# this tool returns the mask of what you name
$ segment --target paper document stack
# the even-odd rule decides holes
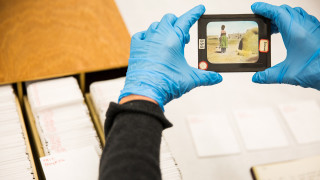
[[[160,157],[160,166],[162,174],[162,179],[165,180],[180,180],[182,179],[180,170],[178,169],[177,164],[174,159],[166,141],[163,137],[161,142]]]
[[[106,116],[106,112],[109,106],[109,102],[117,102],[120,92],[123,88],[125,83],[125,78],[118,78],[116,79],[103,81],[95,82],[90,85],[90,92],[94,106],[101,122],[102,127],[105,121]],[[181,174],[173,157],[164,138],[162,140],[161,146],[160,161],[160,165],[162,173],[162,180],[178,180],[182,179]]]
[[[45,155],[49,155],[88,146],[94,146],[100,155],[101,153],[101,145],[91,119],[79,86],[75,78],[71,77],[63,78],[37,82],[32,83],[27,86],[28,97],[33,114],[34,115],[37,128],[43,147]]]
[[[90,85],[90,92],[93,102],[95,108],[101,122],[102,127],[103,126],[105,121],[106,116],[106,112],[109,106],[110,102],[118,102],[118,97],[120,96],[120,92],[123,88],[125,83],[125,78],[123,77],[124,78],[119,78],[111,80],[95,82]]]
[[[0,135],[1,133],[0,142],[0,179],[8,179],[12,180],[16,179],[18,180],[22,179],[25,180],[30,179],[34,179],[33,172],[27,149],[27,147],[21,124],[21,120],[19,114],[18,104],[16,104],[16,98],[10,85],[0,86]]]

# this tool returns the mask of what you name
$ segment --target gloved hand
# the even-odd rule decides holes
[[[271,29],[272,33],[280,32],[287,50],[287,56],[284,61],[276,65],[261,72],[258,72],[253,76],[252,81],[258,83],[264,83],[268,84],[273,83],[282,83],[314,88],[320,91],[320,23],[314,16],[310,15],[300,7],[292,8],[288,5],[276,6],[265,3],[259,2],[253,4],[251,8],[254,13],[265,17],[271,19],[272,25]]]
[[[190,39],[189,30],[191,27],[205,11],[205,7],[203,5],[199,5],[178,18],[172,14],[168,14],[163,17],[160,22],[155,22],[151,24],[147,31],[143,31],[133,35],[131,41],[130,56],[124,89],[122,90],[119,98],[119,102],[124,97],[132,94],[146,96],[156,101],[163,110],[163,106],[174,98],[178,98],[192,89],[199,86],[216,84],[222,81],[222,77],[218,73],[200,70],[192,67],[188,65],[184,56],[184,48]]]

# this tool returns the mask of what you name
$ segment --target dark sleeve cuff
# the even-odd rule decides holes
[[[160,107],[156,104],[148,101],[142,100],[132,100],[134,101],[130,101],[123,104],[119,104],[112,102],[110,104],[108,110],[106,114],[106,119],[104,127],[106,137],[108,135],[109,131],[113,125],[115,117],[120,113],[127,112],[131,113],[146,114],[154,117],[162,124],[163,128],[164,129],[165,129],[172,126],[172,124],[168,121],[164,115],[164,114]]]

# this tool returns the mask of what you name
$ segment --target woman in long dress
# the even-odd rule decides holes
[[[225,53],[226,52],[226,48],[228,48],[228,39],[226,35],[225,26],[226,25],[222,25],[221,27],[221,31],[220,42],[221,53]]]

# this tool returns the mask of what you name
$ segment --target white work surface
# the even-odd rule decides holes
[[[174,100],[165,106],[165,115],[172,122],[174,126],[164,131],[165,136],[180,168],[184,179],[187,180],[250,180],[251,176],[249,170],[251,166],[255,165],[287,160],[320,154],[320,142],[311,144],[299,145],[294,138],[283,118],[278,108],[278,104],[294,102],[298,102],[306,100],[315,100],[320,104],[320,92],[316,90],[286,85],[261,85],[252,83],[251,80],[253,73],[220,73],[223,77],[223,83],[209,87],[202,87],[195,89],[176,100]],[[186,118],[190,114],[197,114],[215,112],[225,112],[231,115],[233,110],[239,108],[250,108],[252,107],[270,107],[274,109],[281,125],[289,141],[289,146],[285,148],[269,149],[271,150],[247,151],[245,148],[238,129],[235,120],[231,118],[232,125],[235,131],[241,150],[240,154],[225,156],[199,158],[196,152]],[[206,1],[184,0],[115,0],[118,6],[129,31],[131,35],[142,30],[146,30],[153,21],[159,21],[164,14],[169,13],[173,13],[179,16],[196,5],[203,3],[206,7],[206,14],[239,14],[252,13],[250,7],[254,1],[250,0],[214,0]],[[269,0],[268,2],[276,5],[287,4],[294,7],[297,6],[303,7],[306,11],[320,19],[320,0]],[[185,55],[188,62],[192,67],[197,67],[197,25],[195,24],[190,31],[191,39],[190,43],[185,47]],[[285,48],[280,35],[272,35],[272,66],[283,60],[286,56]]]

